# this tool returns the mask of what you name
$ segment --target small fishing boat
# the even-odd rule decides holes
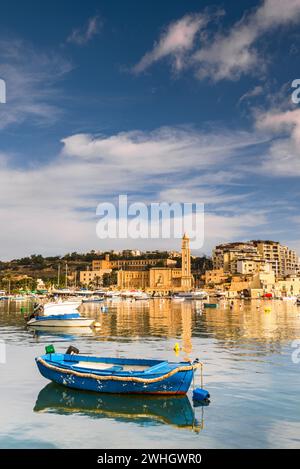
[[[119,291],[111,290],[109,292],[108,290],[105,294],[106,297],[110,298],[119,297],[121,293]]]
[[[201,300],[201,299],[205,300],[203,299],[208,299],[209,297],[207,292],[203,290],[196,290],[192,292],[192,295],[193,299],[197,299]]]
[[[283,299],[281,300],[286,301],[297,301],[297,297],[295,296],[285,296],[281,298]]]
[[[133,298],[136,300],[149,300],[150,298],[150,297],[147,293],[143,292],[139,292],[135,294],[134,293]]]
[[[103,302],[104,300],[104,298],[99,296],[94,296],[92,297],[83,299],[82,302],[83,303],[96,303]]]
[[[181,296],[177,296],[175,294],[172,298],[173,301],[177,302],[181,302],[185,301],[185,297]]]
[[[173,299],[179,299],[183,298],[186,300],[201,300],[208,299],[208,295],[205,291],[201,290],[196,290],[198,291],[185,292],[179,293],[173,296]]]
[[[222,290],[218,290],[220,289],[216,290],[214,295],[212,295],[218,298],[224,298],[226,296],[226,292]]]
[[[217,303],[203,303],[204,308],[213,308],[211,309],[215,308],[215,309],[219,308],[219,304]]]
[[[112,358],[80,355],[77,349],[70,347],[65,354],[55,352],[54,347],[51,345],[46,348],[46,354],[35,359],[40,372],[46,379],[71,388],[103,393],[134,394],[171,394],[182,395],[186,394],[192,382],[195,370],[203,365],[198,361],[173,363],[160,360]]]
[[[21,301],[19,302],[26,301],[28,298],[27,297],[19,295],[15,295],[17,296],[13,296],[11,299],[14,301],[18,302]]]

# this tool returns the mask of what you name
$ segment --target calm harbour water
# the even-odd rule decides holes
[[[100,330],[56,331],[47,330],[36,332],[27,328],[20,310],[24,303],[0,302],[0,340],[6,342],[6,364],[0,364],[1,387],[0,448],[213,448],[257,448],[300,447],[300,365],[292,362],[292,341],[300,338],[300,308],[290,302],[276,301],[256,302],[236,301],[232,312],[224,302],[218,310],[206,310],[201,314],[196,301],[177,303],[168,300],[108,302],[108,313],[101,313],[99,304],[84,305],[79,309],[84,315],[97,318],[101,325]],[[44,353],[44,346],[53,343],[57,351],[64,351],[71,342],[82,352],[106,356],[161,358],[172,360],[199,357],[204,363],[204,386],[211,394],[210,406],[193,408],[190,392],[186,398],[163,398],[123,397],[79,392],[50,384],[39,374],[33,358]],[[177,357],[172,350],[177,341],[182,349]],[[200,376],[196,375],[196,386],[200,386]]]

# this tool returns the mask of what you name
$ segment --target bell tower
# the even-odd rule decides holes
[[[185,233],[182,239],[182,272],[181,285],[182,289],[187,290],[191,289],[193,285],[193,278],[191,274],[191,265],[190,244],[190,240],[186,233]]]

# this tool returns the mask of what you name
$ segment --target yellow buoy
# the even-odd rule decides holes
[[[266,313],[270,313],[271,312],[271,308],[265,308],[264,311]]]
[[[180,350],[180,347],[178,343],[175,343],[174,347],[174,351],[177,352],[181,351]]]

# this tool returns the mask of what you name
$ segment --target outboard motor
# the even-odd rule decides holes
[[[67,355],[70,355],[79,354],[79,349],[77,349],[77,348],[73,346],[69,346],[66,352]]]

